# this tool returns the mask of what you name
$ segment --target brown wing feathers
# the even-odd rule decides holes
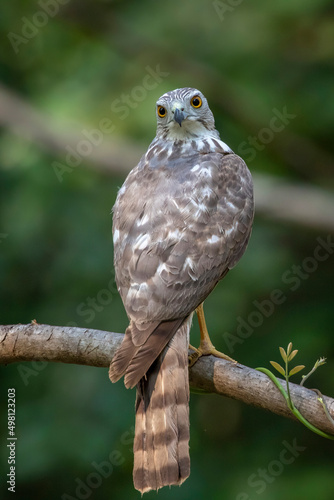
[[[110,366],[109,375],[112,382],[116,382],[124,375],[124,381],[126,388],[133,388],[145,374],[149,368],[184,321],[184,317],[176,320],[161,322],[148,323],[145,330],[142,324],[140,330],[132,321],[127,329],[121,346],[114,357]]]

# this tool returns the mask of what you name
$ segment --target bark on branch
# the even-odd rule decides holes
[[[85,329],[74,327],[61,327],[31,323],[27,325],[12,325],[0,326],[0,364],[5,364],[29,361],[44,361],[79,364],[100,367],[108,367],[110,362],[122,340],[123,334],[90,329]],[[295,418],[287,407],[282,395],[265,374],[240,364],[234,364],[224,360],[208,356],[200,359],[190,370],[190,383],[193,388],[230,397],[251,405],[265,409],[282,416],[290,418]],[[333,426],[326,416],[315,392],[309,389],[290,383],[290,390],[292,398],[296,406],[305,418],[314,425],[325,432],[334,434]],[[324,396],[325,402],[332,418],[334,418],[334,399]],[[286,382],[282,381],[284,388]]]

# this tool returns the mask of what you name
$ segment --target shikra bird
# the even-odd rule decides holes
[[[137,387],[133,478],[135,488],[142,493],[169,485],[179,485],[190,475],[189,440],[189,396],[188,363],[189,332],[194,311],[198,312],[201,334],[201,343],[190,359],[193,364],[203,353],[229,358],[216,350],[209,339],[204,320],[203,302],[229,270],[235,266],[245,251],[251,232],[254,211],[252,178],[246,164],[221,140],[215,126],[214,117],[203,94],[195,88],[183,88],[165,93],[156,104],[157,126],[156,136],[136,167],[129,174],[119,192],[113,210],[114,261],[117,286],[130,322],[121,345],[111,363],[109,374],[111,381],[115,382],[123,376],[126,388]]]

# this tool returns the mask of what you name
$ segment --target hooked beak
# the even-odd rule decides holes
[[[175,101],[172,108],[172,111],[174,115],[174,121],[179,124],[180,128],[181,126],[182,121],[186,119],[188,115],[184,111],[183,104],[179,102]]]
[[[174,112],[174,120],[181,126],[182,121],[185,119],[185,115],[184,115],[183,111],[182,111],[178,108],[176,108]]]

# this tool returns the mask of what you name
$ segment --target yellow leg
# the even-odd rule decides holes
[[[203,303],[201,303],[196,310],[197,315],[199,323],[201,340],[200,341],[200,345],[198,349],[195,348],[190,345],[190,349],[196,351],[189,356],[189,366],[193,366],[200,357],[204,355],[211,355],[225,359],[236,363],[236,361],[223,353],[216,350],[211,341],[208,332],[206,325],[204,313]]]

